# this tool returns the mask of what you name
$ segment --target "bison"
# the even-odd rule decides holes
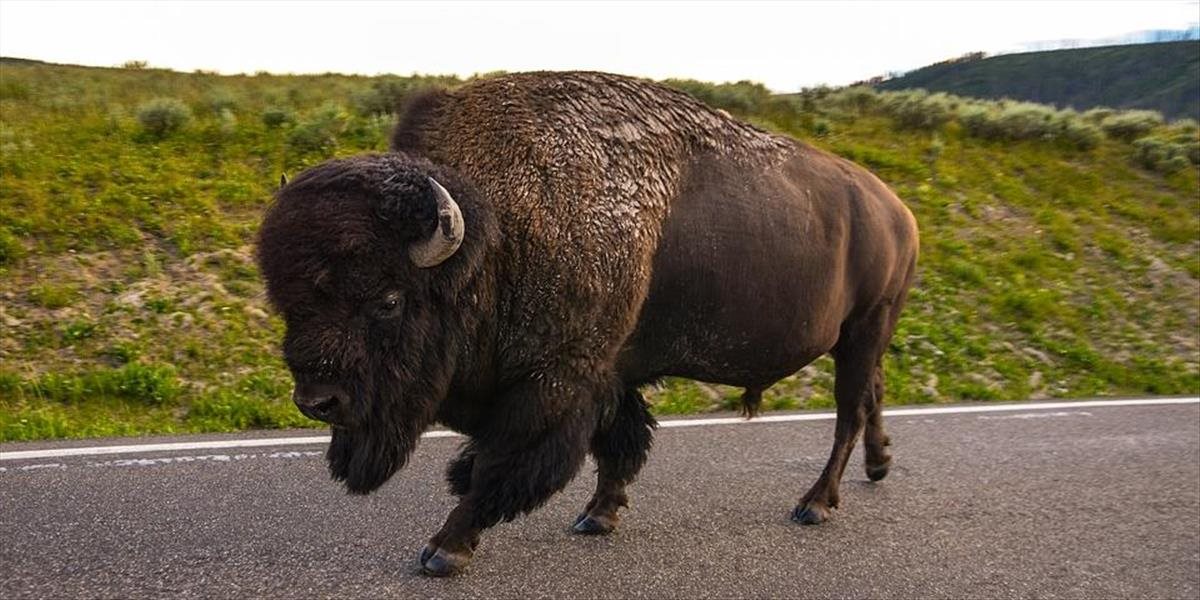
[[[839,481],[859,431],[864,433],[866,473],[874,481],[886,476],[891,458],[880,414],[884,385],[880,364],[914,275],[918,244],[917,223],[903,204],[878,178],[846,160],[743,123],[684,94],[648,81],[599,72],[511,74],[416,96],[402,113],[389,152],[331,160],[303,172],[278,190],[259,231],[258,258],[270,301],[287,324],[281,350],[295,381],[294,402],[305,415],[331,424],[328,469],[352,494],[369,494],[404,465],[423,431],[437,422],[468,437],[445,474],[458,503],[418,557],[423,572],[441,577],[461,570],[469,561],[485,529],[537,508],[575,476],[589,451],[598,465],[595,493],[571,528],[580,534],[609,533],[628,502],[626,487],[644,465],[656,423],[638,389],[669,375],[743,387],[745,412],[754,415],[762,390],[828,352],[835,359],[837,418],[832,451],[824,471],[791,513],[795,522],[818,524],[837,506]]]

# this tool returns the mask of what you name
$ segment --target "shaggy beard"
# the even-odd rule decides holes
[[[331,478],[343,483],[350,494],[366,495],[376,490],[405,465],[430,420],[424,407],[410,401],[414,406],[404,406],[401,400],[376,398],[370,415],[359,420],[360,425],[353,429],[333,428],[331,442],[326,454]]]

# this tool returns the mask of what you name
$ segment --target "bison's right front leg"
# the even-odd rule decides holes
[[[537,398],[519,398],[507,393],[492,419],[493,429],[471,440],[470,484],[458,504],[451,512],[443,526],[421,553],[420,562],[424,573],[435,576],[447,576],[462,570],[470,560],[483,530],[500,522],[511,520],[540,506],[552,495],[566,486],[579,470],[587,450],[589,435],[595,426],[594,408],[588,397],[556,398],[557,404],[539,402]],[[543,386],[558,391],[570,389],[567,385]]]

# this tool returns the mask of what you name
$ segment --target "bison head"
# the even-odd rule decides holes
[[[258,258],[270,301],[286,322],[283,355],[295,381],[294,400],[301,413],[332,425],[332,441],[327,455],[332,476],[354,493],[367,493],[378,487],[403,465],[448,389],[457,351],[462,348],[463,319],[453,308],[471,275],[480,244],[472,242],[471,220],[478,224],[479,215],[463,209],[437,178],[452,179],[428,162],[388,153],[330,161],[304,172],[280,188],[259,232]]]

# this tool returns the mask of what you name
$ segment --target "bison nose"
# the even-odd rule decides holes
[[[293,392],[293,401],[304,415],[310,418],[333,424],[341,420],[341,415],[346,398],[345,394],[336,386],[320,384],[298,385]]]

